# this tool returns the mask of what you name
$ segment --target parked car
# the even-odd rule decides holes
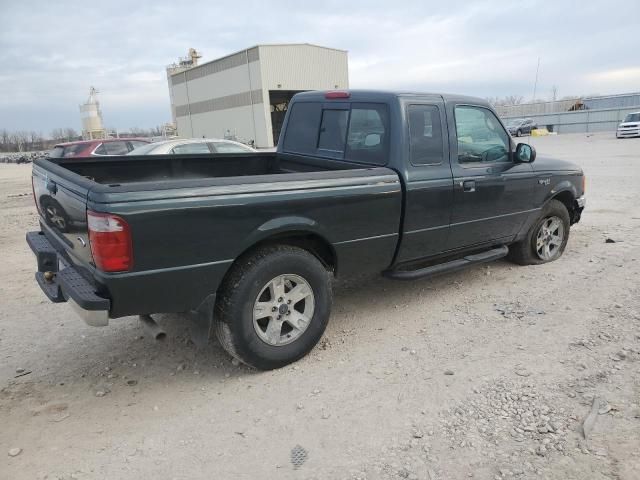
[[[124,155],[136,148],[150,143],[148,139],[134,138],[117,138],[115,139],[89,140],[62,143],[55,145],[49,153],[49,158],[67,158],[71,157],[78,158],[83,158],[95,156],[103,156]]]
[[[623,138],[636,137],[640,136],[640,111],[627,114],[623,122],[618,125],[616,133],[616,138]]]
[[[532,130],[537,128],[537,125],[533,119],[527,118],[521,118],[519,119],[511,119],[507,121],[506,126],[510,134],[519,137],[525,134],[531,134]]]
[[[462,96],[371,91],[303,92],[294,96],[287,110],[276,153],[248,152],[240,163],[237,155],[211,154],[215,161],[203,161],[203,155],[123,156],[97,161],[59,159],[34,160],[33,190],[40,217],[40,231],[28,232],[26,240],[37,257],[37,282],[52,302],[68,302],[89,325],[108,325],[109,319],[139,314],[149,329],[155,325],[150,314],[164,312],[192,312],[192,337],[199,346],[207,342],[211,327],[227,351],[242,362],[261,369],[279,368],[306,355],[322,337],[332,309],[332,277],[377,273],[396,280],[411,280],[454,271],[507,256],[519,265],[541,264],[560,259],[567,244],[570,226],[579,221],[585,205],[583,170],[569,162],[537,156],[533,146],[514,142],[486,100]],[[63,232],[42,213],[42,200],[53,195],[76,225],[72,234]]]
[[[206,139],[175,139],[157,142],[147,145],[140,146],[127,155],[153,155],[176,154],[199,154],[222,153],[239,153],[256,152],[253,148],[238,142],[220,139]]]

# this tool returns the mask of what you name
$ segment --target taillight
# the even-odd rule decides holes
[[[131,236],[129,226],[124,219],[116,215],[95,212],[87,210],[87,219],[90,245],[94,261],[97,268],[106,272],[116,272],[127,271],[131,269],[133,265],[133,257]]]

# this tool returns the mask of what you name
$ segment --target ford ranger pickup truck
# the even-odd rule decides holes
[[[25,237],[37,259],[36,281],[52,302],[68,302],[90,325],[103,326],[115,318],[136,315],[150,323],[154,313],[185,312],[193,321],[196,343],[205,343],[212,329],[229,354],[258,369],[277,369],[302,357],[316,345],[324,331],[331,313],[333,277],[377,273],[391,279],[408,280],[423,278],[506,257],[519,264],[541,264],[559,259],[567,244],[570,226],[579,221],[585,204],[583,171],[569,162],[539,157],[531,145],[514,142],[492,108],[483,100],[464,96],[355,90],[298,93],[289,105],[276,152],[190,155],[130,156],[78,159],[38,159],[33,164],[32,185],[41,228]]]

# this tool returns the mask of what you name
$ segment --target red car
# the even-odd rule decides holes
[[[146,139],[134,138],[116,138],[114,139],[106,139],[68,142],[55,145],[49,154],[49,158],[89,157],[99,156],[124,155],[136,148],[152,142]]]

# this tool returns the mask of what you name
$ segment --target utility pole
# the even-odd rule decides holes
[[[538,57],[537,61],[537,65],[535,79],[534,85],[532,102],[535,102],[536,94],[538,79],[539,70],[540,62],[540,57]]]

